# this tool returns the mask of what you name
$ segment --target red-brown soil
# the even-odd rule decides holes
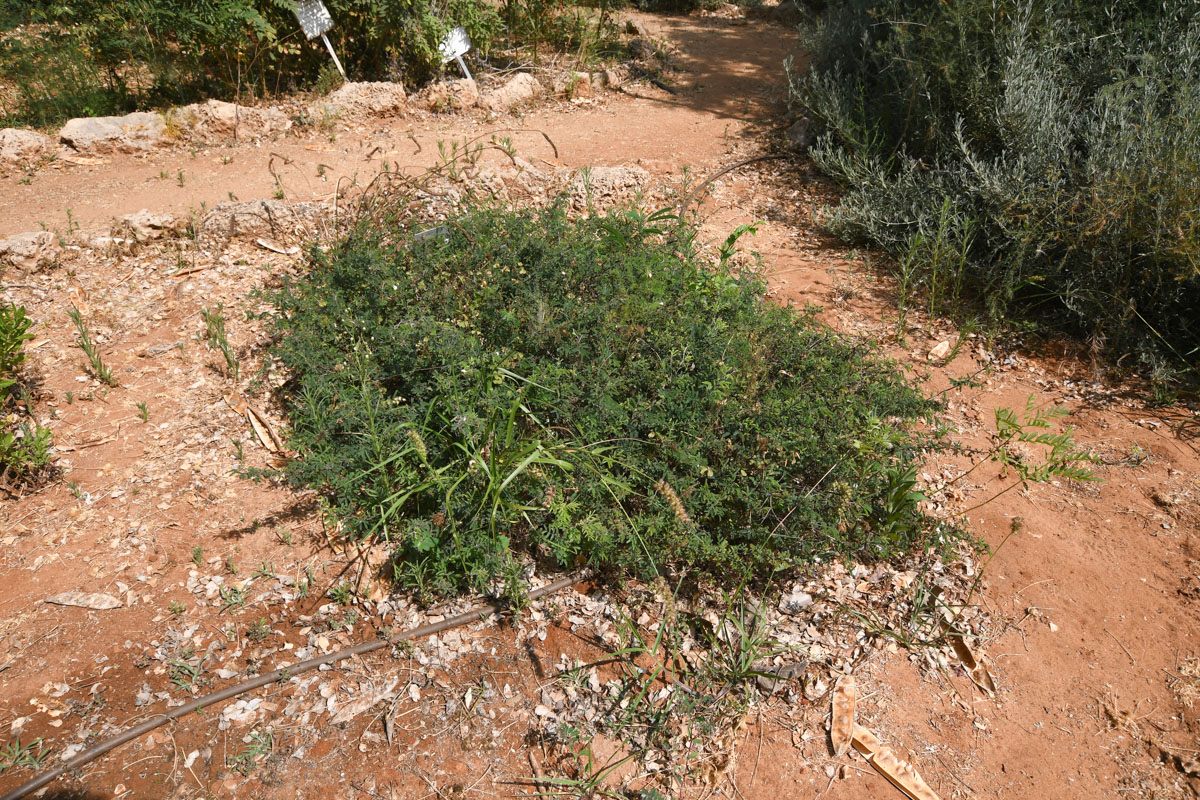
[[[1200,466],[1193,411],[1149,408],[1137,383],[1118,383],[1068,346],[1035,340],[1003,346],[972,338],[948,365],[929,361],[931,347],[960,335],[950,324],[912,311],[904,344],[895,344],[896,302],[888,283],[858,255],[816,233],[811,210],[832,192],[804,163],[760,162],[723,176],[701,208],[705,240],[718,244],[739,223],[766,221],[742,249],[754,248],[779,302],[820,304],[822,319],[847,335],[879,339],[931,393],[944,392],[956,439],[982,447],[996,408],[1062,404],[1079,442],[1099,455],[1098,484],[1040,484],[1007,493],[969,513],[969,529],[994,549],[975,597],[992,619],[984,649],[999,692],[987,698],[953,669],[932,669],[924,650],[883,652],[858,671],[862,719],[913,762],[941,797],[1182,798],[1200,793],[1194,766],[1200,728],[1195,660],[1200,654],[1200,554],[1196,498]],[[233,343],[255,367],[263,332],[243,319],[261,303],[248,295],[299,262],[242,240],[221,251],[179,250],[164,240],[128,254],[68,248],[57,268],[26,276],[5,272],[0,297],[23,303],[38,323],[28,351],[45,398],[38,410],[60,449],[62,479],[23,497],[0,500],[0,743],[44,737],[51,766],[66,746],[100,738],[163,708],[159,692],[185,696],[170,680],[188,678],[172,661],[201,657],[238,673],[271,664],[321,637],[333,648],[375,636],[375,616],[323,631],[306,621],[329,602],[324,591],[359,570],[353,555],[331,541],[313,496],[230,476],[240,461],[263,467],[271,458],[224,397],[230,389],[218,355],[199,340],[201,309],[225,303]],[[67,226],[67,210],[84,231],[106,232],[110,219],[146,208],[185,216],[228,199],[270,197],[277,184],[267,165],[272,156],[289,201],[328,198],[340,181],[371,179],[384,157],[416,172],[436,162],[437,143],[516,126],[545,133],[558,148],[557,158],[538,133],[517,138],[523,158],[552,166],[639,165],[667,192],[763,149],[785,124],[782,62],[798,44],[790,29],[762,21],[638,16],[678,49],[677,95],[643,84],[581,104],[553,100],[515,118],[424,114],[338,126],[335,140],[313,130],[259,145],[164,149],[142,157],[114,155],[102,166],[51,165],[23,185],[15,174],[0,179],[0,235]],[[331,672],[311,673],[303,708],[313,706],[327,680],[362,691],[395,679],[418,688],[341,725],[314,711],[305,721],[286,707],[298,694],[283,687],[246,696],[265,700],[257,719],[272,720],[271,756],[244,777],[233,759],[252,748],[248,727],[220,727],[221,708],[189,717],[108,755],[57,785],[67,797],[415,798],[531,795],[527,754],[541,690],[561,656],[595,661],[603,652],[571,630],[567,611],[521,626],[547,634],[525,642],[509,627],[478,625],[441,637],[454,658],[424,666],[414,656],[369,655]],[[824,733],[824,708],[772,699],[752,708],[738,732],[733,763],[716,785],[689,788],[688,797],[900,798],[861,758],[832,757]],[[80,305],[121,385],[107,391],[86,372],[65,308]],[[1013,481],[984,466],[962,496],[944,497],[943,514],[974,505]],[[75,588],[115,595],[124,607],[103,612],[45,604],[45,597]],[[221,602],[221,588],[188,590],[191,577],[249,583],[246,607]],[[308,598],[258,572],[267,563],[275,575],[313,582]],[[949,455],[926,466],[930,480],[971,463]],[[482,714],[462,709],[484,683],[493,689]],[[0,775],[0,788],[10,788],[33,773],[16,767]],[[404,606],[386,623],[401,629],[422,616]],[[950,381],[978,372],[978,384],[954,388]],[[390,745],[379,719],[393,719]]]

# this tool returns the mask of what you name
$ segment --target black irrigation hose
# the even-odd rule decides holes
[[[106,753],[163,725],[199,709],[208,707],[263,686],[281,681],[324,665],[393,645],[399,641],[426,636],[468,623],[504,609],[506,603],[498,602],[479,607],[439,622],[408,630],[387,638],[380,638],[295,664],[203,696],[161,715],[156,716],[77,755],[57,767],[44,772],[4,795],[0,800],[20,800],[45,786],[69,771],[77,769]],[[531,601],[562,590],[586,579],[595,573],[587,569],[529,592],[527,598]]]

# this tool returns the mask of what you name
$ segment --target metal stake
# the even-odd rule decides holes
[[[473,79],[465,63],[460,55],[455,57],[457,63],[467,79],[472,81]]]
[[[348,78],[334,50],[325,33],[321,33],[321,37],[339,72],[344,80],[348,81]]]

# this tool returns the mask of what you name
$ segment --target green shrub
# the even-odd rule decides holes
[[[24,342],[34,337],[29,332],[32,323],[22,306],[0,307],[0,486],[27,479],[45,468],[50,460],[49,451],[51,436],[49,430],[40,426],[18,421],[18,415],[9,411],[15,405],[12,390],[17,383],[26,358],[23,348]]]
[[[20,108],[0,109],[9,124],[23,121],[46,126],[71,116],[101,114],[166,104],[181,104],[209,97],[260,96],[315,84],[329,59],[322,45],[305,42],[288,0],[200,0],[186,4],[169,0],[76,0],[71,3],[38,4],[18,12],[8,3],[8,23],[18,20],[31,24],[0,36],[0,71],[18,89]],[[435,6],[415,0],[327,0],[335,25],[329,36],[350,75],[355,79],[425,81],[443,68],[437,45],[452,26],[466,27],[477,50],[485,53],[501,27],[498,15],[486,0],[448,0]]]
[[[794,100],[826,129],[812,153],[818,165],[848,190],[828,221],[832,231],[852,241],[870,243],[892,252],[924,290],[934,314],[955,309],[961,294],[994,320],[1022,318],[1083,336],[1115,356],[1133,352],[1147,369],[1158,374],[1194,368],[1200,346],[1200,218],[1195,189],[1200,180],[1200,19],[1192,2],[1095,4],[1076,0],[852,0],[832,7],[811,41],[812,69],[793,83]]]
[[[24,307],[11,304],[6,308],[0,306],[0,409],[4,408],[11,388],[16,382],[16,378],[25,361],[26,356],[23,350],[24,342],[34,337],[28,332],[33,322],[27,315]]]
[[[584,562],[648,575],[697,568],[730,580],[838,553],[884,557],[920,542],[924,527],[913,498],[895,489],[924,440],[908,427],[932,408],[865,344],[846,342],[806,314],[767,302],[761,282],[701,263],[692,251],[689,233],[664,214],[625,213],[575,222],[561,210],[518,213],[479,209],[450,221],[445,239],[359,229],[328,252],[313,249],[311,273],[278,292],[278,356],[293,373],[286,394],[297,457],[286,469],[291,482],[321,490],[351,537],[391,541],[399,550],[397,578],[423,591],[435,594],[516,574],[519,550],[568,566]]]
[[[585,63],[594,61],[617,52],[619,47],[613,10],[622,4],[611,0],[595,0],[591,3],[580,3],[569,0],[505,0],[499,7],[510,47],[524,42],[532,51],[535,61],[539,59],[542,47],[547,46],[556,51],[570,53]],[[594,9],[584,8],[593,4]]]

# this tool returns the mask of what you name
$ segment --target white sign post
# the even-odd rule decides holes
[[[325,45],[343,79],[349,80],[326,34],[333,26],[333,19],[321,0],[299,0],[295,12],[302,29],[308,39],[312,40],[319,36]]]
[[[462,55],[466,54],[471,49],[471,42],[465,29],[461,27],[456,27],[448,33],[439,46],[439,50],[445,63],[451,60],[455,60],[467,79],[473,79],[465,63],[462,59]]]

